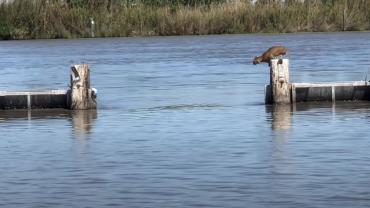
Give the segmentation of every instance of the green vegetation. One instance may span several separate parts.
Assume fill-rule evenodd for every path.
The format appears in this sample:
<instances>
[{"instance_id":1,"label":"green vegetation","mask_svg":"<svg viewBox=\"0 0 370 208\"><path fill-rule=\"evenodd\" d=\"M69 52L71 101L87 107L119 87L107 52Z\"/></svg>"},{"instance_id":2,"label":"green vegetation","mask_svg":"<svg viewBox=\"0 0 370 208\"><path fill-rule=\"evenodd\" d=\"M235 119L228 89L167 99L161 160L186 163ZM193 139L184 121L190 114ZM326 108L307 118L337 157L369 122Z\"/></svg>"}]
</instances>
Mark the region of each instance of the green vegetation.
<instances>
[{"instance_id":1,"label":"green vegetation","mask_svg":"<svg viewBox=\"0 0 370 208\"><path fill-rule=\"evenodd\" d=\"M304 1L288 0L283 3L278 0L260 0L253 4L250 0L110 0L30 0L15 0L11 3L0 4L0 39L64 38L91 37L91 28L90 17L95 20L94 35L99 37L138 36L161 35L194 35L235 33L286 32L335 31L370 30L370 1L366 0L308 0Z\"/></svg>"}]
</instances>

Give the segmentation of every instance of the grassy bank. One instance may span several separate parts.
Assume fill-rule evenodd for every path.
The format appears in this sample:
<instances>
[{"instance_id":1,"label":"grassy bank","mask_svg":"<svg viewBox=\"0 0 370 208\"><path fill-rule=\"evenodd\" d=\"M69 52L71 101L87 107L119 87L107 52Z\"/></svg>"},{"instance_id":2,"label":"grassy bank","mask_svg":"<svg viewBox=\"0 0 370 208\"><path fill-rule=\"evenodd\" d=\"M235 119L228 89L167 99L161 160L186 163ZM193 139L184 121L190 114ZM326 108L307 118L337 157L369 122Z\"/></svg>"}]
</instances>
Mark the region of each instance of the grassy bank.
<instances>
[{"instance_id":1,"label":"grassy bank","mask_svg":"<svg viewBox=\"0 0 370 208\"><path fill-rule=\"evenodd\" d=\"M193 35L247 33L272 32L300 32L323 31L358 31L370 29L370 0L313 0L304 3L293 1L286 3L265 3L261 1L254 4L247 0L233 1L203 1L199 3L194 0L192 4L186 3L163 3L159 0L153 3L134 1L102 0L97 4L82 4L62 3L58 1L36 0L16 0L12 3L0 5L0 39L66 38L91 37L90 17L95 20L94 35L98 37L138 36L157 35Z\"/></svg>"}]
</instances>

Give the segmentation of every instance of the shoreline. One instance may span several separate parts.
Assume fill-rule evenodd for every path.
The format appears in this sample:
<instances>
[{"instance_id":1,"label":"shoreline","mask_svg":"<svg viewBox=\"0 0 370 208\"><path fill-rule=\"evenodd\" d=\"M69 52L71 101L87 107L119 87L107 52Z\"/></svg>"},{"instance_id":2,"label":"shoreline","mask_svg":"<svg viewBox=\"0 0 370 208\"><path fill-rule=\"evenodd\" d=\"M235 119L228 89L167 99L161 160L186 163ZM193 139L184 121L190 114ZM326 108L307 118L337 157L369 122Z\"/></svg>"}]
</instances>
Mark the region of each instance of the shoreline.
<instances>
[{"instance_id":1,"label":"shoreline","mask_svg":"<svg viewBox=\"0 0 370 208\"><path fill-rule=\"evenodd\" d=\"M240 34L277 34L313 32L370 31L370 13L367 8L370 8L370 1L351 1L345 4L340 1L323 1L305 2L295 1L291 3L252 3L246 0L223 1L219 0L206 0L210 3L188 5L183 3L154 5L146 1L140 1L136 4L122 3L118 1L102 0L95 4L87 4L77 5L60 1L51 1L45 4L43 0L24 1L20 0L14 0L13 3L0 4L0 40L49 39L61 39L119 37L139 37L162 36L197 35Z\"/></svg>"},{"instance_id":2,"label":"shoreline","mask_svg":"<svg viewBox=\"0 0 370 208\"><path fill-rule=\"evenodd\" d=\"M36 41L63 40L83 40L104 39L121 39L125 38L129 39L140 38L166 38L187 37L192 37L213 36L261 36L288 35L294 35L315 34L335 34L356 33L370 33L370 30L356 31L329 31L321 32L323 31L313 32L294 32L288 33L290 32L284 33L235 33L215 34L193 35L165 35L161 36L161 35L133 36L122 36L118 37L114 36L110 37L92 37L70 38L39 38L19 39L0 39L0 42L24 41Z\"/></svg>"}]
</instances>

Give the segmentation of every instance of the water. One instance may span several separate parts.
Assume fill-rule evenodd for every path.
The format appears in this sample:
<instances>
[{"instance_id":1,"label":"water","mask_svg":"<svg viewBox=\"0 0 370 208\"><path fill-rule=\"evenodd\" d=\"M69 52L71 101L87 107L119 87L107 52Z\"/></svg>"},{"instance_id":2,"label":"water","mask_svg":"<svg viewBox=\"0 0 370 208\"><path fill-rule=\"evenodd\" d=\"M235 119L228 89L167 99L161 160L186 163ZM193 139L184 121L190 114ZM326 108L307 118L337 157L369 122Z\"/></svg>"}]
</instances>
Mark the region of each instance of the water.
<instances>
[{"instance_id":1,"label":"water","mask_svg":"<svg viewBox=\"0 0 370 208\"><path fill-rule=\"evenodd\" d=\"M319 33L313 34L255 35L97 39L75 40L41 40L0 42L0 90L43 89L67 88L69 80L69 65L86 62L91 65L92 83L98 90L98 100L99 106L97 111L0 111L0 207L366 207L370 206L370 135L369 131L370 113L369 103L329 103L298 105L293 108L264 106L264 85L269 82L269 72L266 65L252 66L251 59L272 45L282 44L288 47L291 67L291 82L325 82L363 80L370 66L370 33Z\"/></svg>"}]
</instances>

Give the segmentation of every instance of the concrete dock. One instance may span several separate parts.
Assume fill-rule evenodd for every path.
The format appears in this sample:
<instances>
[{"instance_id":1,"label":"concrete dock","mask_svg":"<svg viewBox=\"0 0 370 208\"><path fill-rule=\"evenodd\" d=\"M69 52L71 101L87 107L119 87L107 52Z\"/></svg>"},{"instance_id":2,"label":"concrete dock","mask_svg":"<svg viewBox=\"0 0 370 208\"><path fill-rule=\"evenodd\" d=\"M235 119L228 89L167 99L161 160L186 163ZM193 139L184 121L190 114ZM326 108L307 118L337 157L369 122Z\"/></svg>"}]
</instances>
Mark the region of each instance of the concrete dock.
<instances>
[{"instance_id":1,"label":"concrete dock","mask_svg":"<svg viewBox=\"0 0 370 208\"><path fill-rule=\"evenodd\" d=\"M343 101L370 101L370 82L366 81L359 81L335 83L289 83L289 62L286 58L282 60L272 60L270 72L271 74L270 85L265 85L265 104L283 104L303 102L315 102L324 101L328 102Z\"/></svg>"},{"instance_id":2,"label":"concrete dock","mask_svg":"<svg viewBox=\"0 0 370 208\"><path fill-rule=\"evenodd\" d=\"M34 91L0 91L0 109L4 110L11 109L41 109L62 108L66 109L79 110L96 109L96 91L94 88L90 88L90 72L87 64L81 65L76 65L71 68L70 83L71 81L70 88L65 90L56 90Z\"/></svg>"},{"instance_id":3,"label":"concrete dock","mask_svg":"<svg viewBox=\"0 0 370 208\"><path fill-rule=\"evenodd\" d=\"M68 108L68 98L69 90L50 90L46 91L34 91L16 92L0 91L0 109L33 109L56 108Z\"/></svg>"}]
</instances>

